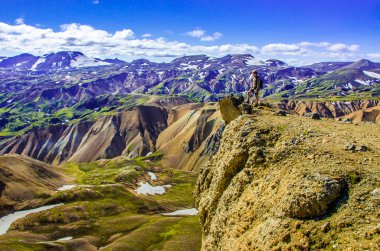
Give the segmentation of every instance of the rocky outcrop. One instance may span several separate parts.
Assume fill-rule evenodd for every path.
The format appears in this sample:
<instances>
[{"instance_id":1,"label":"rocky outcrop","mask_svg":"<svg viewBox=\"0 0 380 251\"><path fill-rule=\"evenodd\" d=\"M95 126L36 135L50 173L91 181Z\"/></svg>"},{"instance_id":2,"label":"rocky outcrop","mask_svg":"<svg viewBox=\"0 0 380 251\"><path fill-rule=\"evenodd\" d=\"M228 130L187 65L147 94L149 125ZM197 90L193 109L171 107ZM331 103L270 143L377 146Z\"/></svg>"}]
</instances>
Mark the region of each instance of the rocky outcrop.
<instances>
[{"instance_id":1,"label":"rocky outcrop","mask_svg":"<svg viewBox=\"0 0 380 251\"><path fill-rule=\"evenodd\" d=\"M221 112L222 117L224 121L228 124L242 114L240 112L238 109L233 103L232 99L226 98L219 101L219 105Z\"/></svg>"},{"instance_id":2,"label":"rocky outcrop","mask_svg":"<svg viewBox=\"0 0 380 251\"><path fill-rule=\"evenodd\" d=\"M206 140L205 145L205 149L202 155L205 155L212 156L217 153L218 149L219 150L222 134L225 128L225 126L223 123L216 132L215 134L214 134Z\"/></svg>"},{"instance_id":3,"label":"rocky outcrop","mask_svg":"<svg viewBox=\"0 0 380 251\"><path fill-rule=\"evenodd\" d=\"M209 110L203 110L200 115L200 116L197 120L196 124L196 128L186 147L185 151L186 153L193 152L200 147L206 138L211 134L213 127L213 121L208 122L209 117L215 113L216 111L215 109L211 109Z\"/></svg>"},{"instance_id":4,"label":"rocky outcrop","mask_svg":"<svg viewBox=\"0 0 380 251\"><path fill-rule=\"evenodd\" d=\"M286 216L294 218L311 218L323 215L328 210L330 205L336 201L341 196L343 188L343 184L339 182L339 181L328 176L318 175L310 175L306 176L301 176L289 182L284 189L280 189L281 192L284 192L282 197L283 199L279 204L283 206L280 209Z\"/></svg>"},{"instance_id":5,"label":"rocky outcrop","mask_svg":"<svg viewBox=\"0 0 380 251\"><path fill-rule=\"evenodd\" d=\"M364 124L359 127L352 125L341 125L332 120L328 121L314 120L295 115L275 116L272 109L263 107L258 115L241 115L226 126L222 138L219 150L201 170L194 192L195 203L198 210L203 232L202 250L326 250L334 245L340 250L359 250L365 248L375 251L378 247L379 233L374 234L373 229L378 229L377 202L371 198L371 193L378 186L380 157L380 145L379 144L380 127ZM348 138L370 147L372 152L348 152L344 150L344 141ZM363 131L369 134L363 139ZM364 215L369 220L362 220Z\"/></svg>"}]
</instances>

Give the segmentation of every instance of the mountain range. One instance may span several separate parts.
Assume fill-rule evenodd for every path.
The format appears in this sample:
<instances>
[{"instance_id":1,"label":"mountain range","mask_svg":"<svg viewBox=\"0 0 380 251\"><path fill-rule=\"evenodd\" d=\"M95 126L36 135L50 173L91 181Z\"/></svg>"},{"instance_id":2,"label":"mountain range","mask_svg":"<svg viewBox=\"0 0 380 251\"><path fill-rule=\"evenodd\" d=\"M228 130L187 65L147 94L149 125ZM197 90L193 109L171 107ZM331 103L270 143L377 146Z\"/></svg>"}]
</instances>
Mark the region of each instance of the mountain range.
<instances>
[{"instance_id":1,"label":"mountain range","mask_svg":"<svg viewBox=\"0 0 380 251\"><path fill-rule=\"evenodd\" d=\"M43 83L48 88L62 86L78 86L91 92L95 95L104 94L142 93L149 94L183 94L201 101L215 100L222 95L246 91L249 85L247 80L252 69L258 70L265 83L263 96L282 97L311 98L333 96L354 96L365 91L370 96L378 96L378 91L380 63L375 63L364 59L357 62L328 62L296 67L289 65L282 61L274 59L263 61L248 54L229 55L219 58L210 57L203 55L187 56L175 59L168 63L157 63L144 59L140 59L128 62L117 59L101 59L88 57L80 52L68 52L64 51L40 56L34 56L30 54L22 54L17 56L0 59L0 73L3 79L0 84L8 91L7 82L11 80L17 84L17 80L32 83ZM26 74L29 79L24 79Z\"/></svg>"},{"instance_id":2,"label":"mountain range","mask_svg":"<svg viewBox=\"0 0 380 251\"><path fill-rule=\"evenodd\" d=\"M201 55L187 56L175 59L168 63L156 63L142 58L128 63L118 59L100 59L88 57L80 52L63 51L42 56L23 54L12 57L2 57L0 63L0 138L15 136L36 128L42 128L55 124L70 124L82 121L95 120L100 116L113 114L146 103L152 96L161 96L161 103L174 97L181 97L189 101L198 102L215 101L229 94L243 94L249 87L249 75L253 69L257 69L264 82L264 87L261 93L262 97L269 100L296 99L313 99L320 98L347 101L361 99L373 100L380 98L380 64L366 60L355 62L328 62L299 67L291 66L280 60L272 59L264 61L247 54L228 55L218 58Z\"/></svg>"}]
</instances>

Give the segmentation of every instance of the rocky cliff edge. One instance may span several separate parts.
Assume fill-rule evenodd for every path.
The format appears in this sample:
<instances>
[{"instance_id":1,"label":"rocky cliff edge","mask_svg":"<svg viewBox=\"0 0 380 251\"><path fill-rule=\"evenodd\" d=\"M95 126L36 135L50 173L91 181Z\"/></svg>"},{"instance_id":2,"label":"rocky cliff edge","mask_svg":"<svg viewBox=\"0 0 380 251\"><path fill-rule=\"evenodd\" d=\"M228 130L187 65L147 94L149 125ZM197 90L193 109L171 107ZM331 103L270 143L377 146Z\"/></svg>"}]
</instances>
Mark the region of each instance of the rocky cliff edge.
<instances>
[{"instance_id":1,"label":"rocky cliff edge","mask_svg":"<svg viewBox=\"0 0 380 251\"><path fill-rule=\"evenodd\" d=\"M203 234L202 250L365 250L378 250L380 243L380 126L373 124L342 124L332 120L314 120L296 115L276 116L272 108L261 108L252 115L241 115L227 125L222 137L219 151L201 171L194 192L195 203L199 213Z\"/></svg>"}]
</instances>

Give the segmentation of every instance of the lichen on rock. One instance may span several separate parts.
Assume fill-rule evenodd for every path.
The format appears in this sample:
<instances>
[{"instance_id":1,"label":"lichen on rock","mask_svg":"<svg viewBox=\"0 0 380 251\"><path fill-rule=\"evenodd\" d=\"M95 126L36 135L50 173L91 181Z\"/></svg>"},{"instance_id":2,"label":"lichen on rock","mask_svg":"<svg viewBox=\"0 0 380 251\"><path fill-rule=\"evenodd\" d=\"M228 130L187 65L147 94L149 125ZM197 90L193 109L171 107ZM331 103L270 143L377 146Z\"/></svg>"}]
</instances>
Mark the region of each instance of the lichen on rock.
<instances>
[{"instance_id":1,"label":"lichen on rock","mask_svg":"<svg viewBox=\"0 0 380 251\"><path fill-rule=\"evenodd\" d=\"M323 250L332 248L332 243L338 243L339 250L360 250L364 248L371 250L378 250L380 237L376 231L368 231L369 227L376 230L379 212L376 185L380 179L379 174L380 155L368 152L353 153L337 146L344 144L347 133L336 125L335 121L317 121L291 114L287 116L273 116L273 109L264 107L259 114L251 115L244 114L238 116L227 124L222 136L219 149L206 166L202 167L193 193L202 228L202 250ZM380 146L375 146L380 134L380 128L367 125L370 136L363 140L361 129L349 124L349 138L360 144L369 144L371 151L380 152ZM352 182L349 173L356 172L360 177L357 182ZM364 167L361 161L366 155L369 160ZM361 231L367 231L366 237L357 233Z\"/></svg>"},{"instance_id":2,"label":"lichen on rock","mask_svg":"<svg viewBox=\"0 0 380 251\"><path fill-rule=\"evenodd\" d=\"M340 182L327 176L320 175L311 175L304 177L298 175L297 179L291 180L285 189L288 193L283 198L281 211L287 216L295 218L311 218L323 215L334 202L341 197L344 186L343 182Z\"/></svg>"}]
</instances>

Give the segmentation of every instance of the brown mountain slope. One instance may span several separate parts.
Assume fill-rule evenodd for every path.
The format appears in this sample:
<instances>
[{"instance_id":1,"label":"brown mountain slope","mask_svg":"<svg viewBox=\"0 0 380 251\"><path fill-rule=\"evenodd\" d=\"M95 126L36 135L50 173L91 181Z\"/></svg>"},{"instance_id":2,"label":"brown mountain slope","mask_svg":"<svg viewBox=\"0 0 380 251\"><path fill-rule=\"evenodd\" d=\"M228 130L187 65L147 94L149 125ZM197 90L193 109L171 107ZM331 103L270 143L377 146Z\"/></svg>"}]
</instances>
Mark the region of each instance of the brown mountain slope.
<instances>
[{"instance_id":1,"label":"brown mountain slope","mask_svg":"<svg viewBox=\"0 0 380 251\"><path fill-rule=\"evenodd\" d=\"M185 104L181 99L177 102L164 100L160 102L152 101L149 105L139 106L127 111L120 112L114 115L104 116L93 122L87 121L69 125L54 125L47 128L36 129L24 135L13 138L0 144L0 154L13 153L22 154L52 164L57 165L67 161L76 162L87 162L102 159L108 159L120 156L135 157L144 156L151 152L159 151L164 154L163 163L168 166L181 169L193 170L201 162L208 159L210 154L204 158L206 152L211 154L210 150L205 151L206 143L222 124L217 112L217 107L214 103L200 104ZM216 145L209 142L208 146L212 148Z\"/></svg>"},{"instance_id":2,"label":"brown mountain slope","mask_svg":"<svg viewBox=\"0 0 380 251\"><path fill-rule=\"evenodd\" d=\"M217 103L209 103L197 109L191 104L173 109L171 116L172 124L160 134L157 140L157 150L165 154L161 162L165 165L176 168L181 167L181 169L190 170L197 170L204 162L209 160L210 156L213 151L207 143L214 140L212 137L222 128L224 123L221 119Z\"/></svg>"},{"instance_id":3,"label":"brown mountain slope","mask_svg":"<svg viewBox=\"0 0 380 251\"><path fill-rule=\"evenodd\" d=\"M256 115L242 115L227 125L222 137L220 148L207 165L201 169L195 189L194 195L201 222L203 234L202 250L380 250L380 244L380 126L373 124L342 124L332 120L314 120L295 115L276 116L270 108L264 108Z\"/></svg>"},{"instance_id":4,"label":"brown mountain slope","mask_svg":"<svg viewBox=\"0 0 380 251\"><path fill-rule=\"evenodd\" d=\"M144 155L151 151L155 151L155 142L160 132L167 127L167 121L168 111L163 108L152 106L140 106L131 110L118 113L114 115L103 117L94 122L82 122L70 125L57 125L42 129L36 129L25 135L14 138L3 144L0 154L11 153L23 154L48 163L59 164L67 160L75 162L86 162L103 158L112 158L117 156L124 155L132 157Z\"/></svg>"},{"instance_id":5,"label":"brown mountain slope","mask_svg":"<svg viewBox=\"0 0 380 251\"><path fill-rule=\"evenodd\" d=\"M354 122L369 122L373 123L380 124L380 106L376 106L374 107L362 110L357 111L352 113L345 116L343 117L346 118L350 119Z\"/></svg>"},{"instance_id":6,"label":"brown mountain slope","mask_svg":"<svg viewBox=\"0 0 380 251\"><path fill-rule=\"evenodd\" d=\"M48 165L44 163L25 156L9 154L0 157L0 216L10 211L18 210L27 206L34 206L30 200L34 200L34 203L38 203L38 199L43 198L43 195L51 193L55 191L64 184L66 184L73 180L60 172L59 168Z\"/></svg>"}]
</instances>

